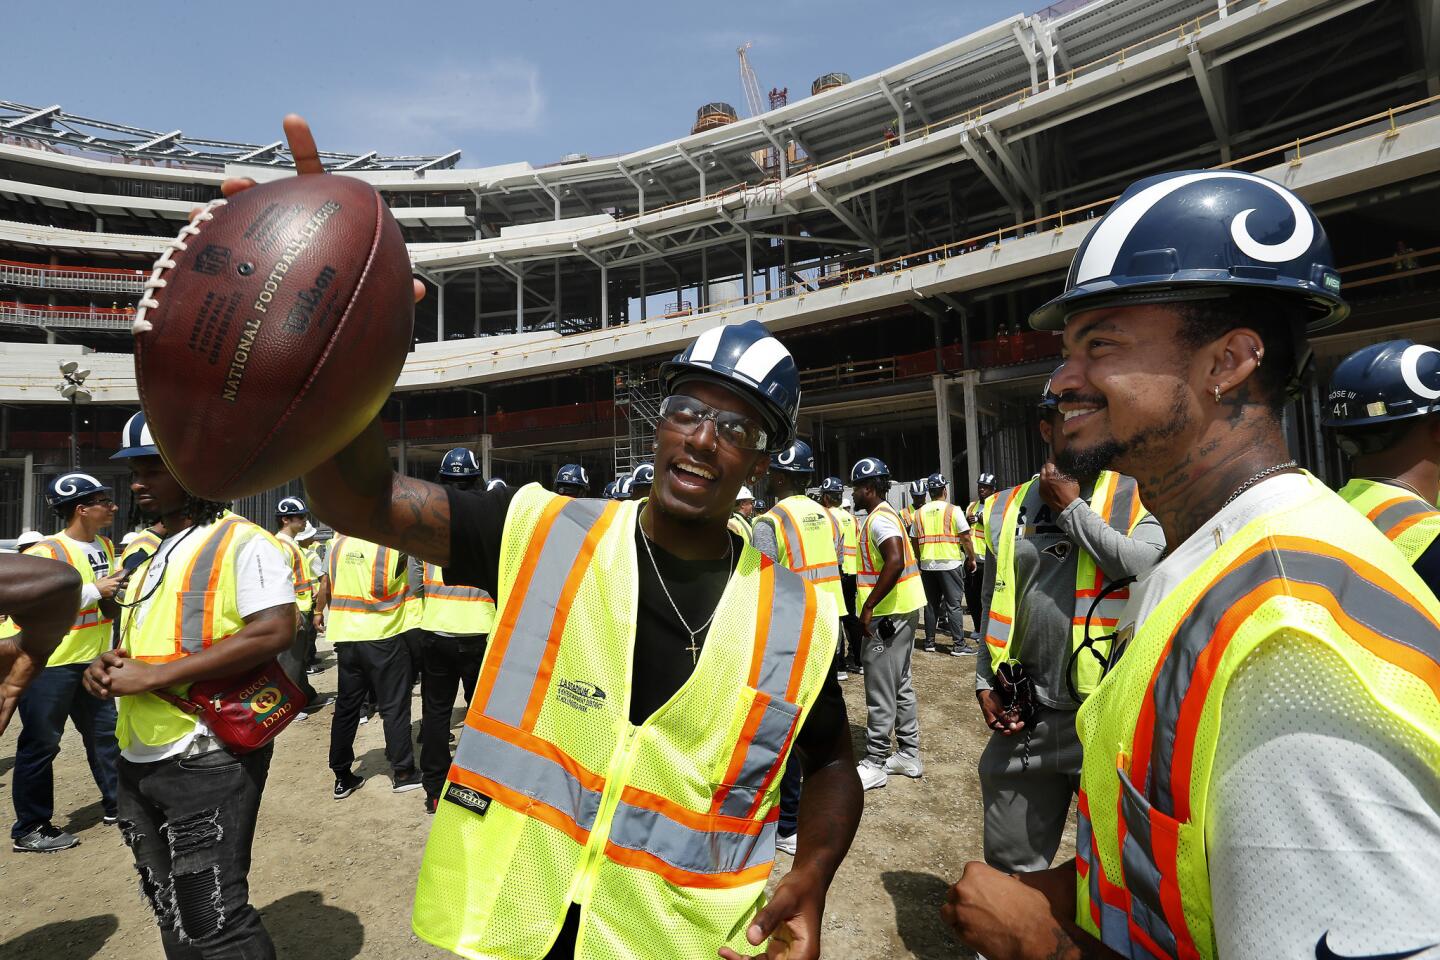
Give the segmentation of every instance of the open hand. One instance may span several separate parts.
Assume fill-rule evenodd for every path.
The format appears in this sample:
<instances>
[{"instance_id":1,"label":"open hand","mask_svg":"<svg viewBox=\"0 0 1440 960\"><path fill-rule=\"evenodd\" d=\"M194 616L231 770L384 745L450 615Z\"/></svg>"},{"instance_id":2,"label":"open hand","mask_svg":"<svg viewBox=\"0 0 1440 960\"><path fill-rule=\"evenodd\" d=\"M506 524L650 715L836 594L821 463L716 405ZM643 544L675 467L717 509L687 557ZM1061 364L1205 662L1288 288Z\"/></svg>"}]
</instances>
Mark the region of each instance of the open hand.
<instances>
[{"instance_id":1,"label":"open hand","mask_svg":"<svg viewBox=\"0 0 1440 960\"><path fill-rule=\"evenodd\" d=\"M720 948L719 956L725 960L816 960L820 955L820 925L824 902L824 888L807 873L793 870L780 882L767 906L757 913L747 932L747 941L756 946L770 937L766 952L745 956L725 947Z\"/></svg>"}]
</instances>

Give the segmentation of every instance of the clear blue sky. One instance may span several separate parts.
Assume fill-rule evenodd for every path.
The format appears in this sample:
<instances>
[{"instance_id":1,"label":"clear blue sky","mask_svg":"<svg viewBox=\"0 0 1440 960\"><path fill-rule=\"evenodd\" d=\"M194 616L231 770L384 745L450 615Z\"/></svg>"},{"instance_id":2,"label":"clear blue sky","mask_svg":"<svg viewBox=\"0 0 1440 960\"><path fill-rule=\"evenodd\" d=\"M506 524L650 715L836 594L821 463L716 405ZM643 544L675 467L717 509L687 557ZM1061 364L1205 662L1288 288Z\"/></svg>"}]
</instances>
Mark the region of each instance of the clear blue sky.
<instances>
[{"instance_id":1,"label":"clear blue sky","mask_svg":"<svg viewBox=\"0 0 1440 960\"><path fill-rule=\"evenodd\" d=\"M811 80L830 70L864 76L1029 8L1017 0L748 0L703 4L680 0L548 0L417 2L258 0L236 3L77 2L30 3L0 62L0 98L40 106L58 102L72 113L190 135L265 143L280 137L279 118L292 109L308 117L323 149L429 154L460 148L465 166L521 160L547 164L572 151L601 155L626 152L687 133L697 106L724 99L746 115L735 50L746 39L762 90L788 86L793 101L807 94Z\"/></svg>"}]
</instances>

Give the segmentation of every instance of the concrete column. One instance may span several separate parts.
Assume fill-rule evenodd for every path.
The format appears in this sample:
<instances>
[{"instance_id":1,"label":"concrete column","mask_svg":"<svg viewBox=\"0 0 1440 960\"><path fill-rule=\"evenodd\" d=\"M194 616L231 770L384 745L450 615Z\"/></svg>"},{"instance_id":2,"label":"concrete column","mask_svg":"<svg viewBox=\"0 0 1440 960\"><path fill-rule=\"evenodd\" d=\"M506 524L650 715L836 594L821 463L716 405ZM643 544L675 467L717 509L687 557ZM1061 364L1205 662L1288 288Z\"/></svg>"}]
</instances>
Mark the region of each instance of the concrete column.
<instances>
[{"instance_id":1,"label":"concrete column","mask_svg":"<svg viewBox=\"0 0 1440 960\"><path fill-rule=\"evenodd\" d=\"M475 289L474 310L474 322L473 336L477 338L481 336L482 330L482 324L481 319L482 315L481 294L482 289L481 282L481 273L479 267L474 270Z\"/></svg>"},{"instance_id":2,"label":"concrete column","mask_svg":"<svg viewBox=\"0 0 1440 960\"><path fill-rule=\"evenodd\" d=\"M523 274L516 277L516 333L524 333L524 285Z\"/></svg>"},{"instance_id":3,"label":"concrete column","mask_svg":"<svg viewBox=\"0 0 1440 960\"><path fill-rule=\"evenodd\" d=\"M977 370L967 370L962 373L967 459L967 486L970 502L978 498L978 488L976 478L983 466L981 453L976 390L979 374Z\"/></svg>"},{"instance_id":4,"label":"concrete column","mask_svg":"<svg viewBox=\"0 0 1440 960\"><path fill-rule=\"evenodd\" d=\"M937 421L939 461L939 470L948 476L954 471L954 460L952 448L950 414L947 379L942 375L937 374L932 377L932 386L935 397Z\"/></svg>"},{"instance_id":5,"label":"concrete column","mask_svg":"<svg viewBox=\"0 0 1440 960\"><path fill-rule=\"evenodd\" d=\"M744 244L745 254L745 274L743 286L743 294L747 300L752 297L754 272L752 243L747 234Z\"/></svg>"},{"instance_id":6,"label":"concrete column","mask_svg":"<svg viewBox=\"0 0 1440 960\"><path fill-rule=\"evenodd\" d=\"M601 265L600 270L600 323L602 329L608 328L610 319L609 314L608 280L608 267Z\"/></svg>"},{"instance_id":7,"label":"concrete column","mask_svg":"<svg viewBox=\"0 0 1440 960\"><path fill-rule=\"evenodd\" d=\"M492 458L493 436L486 433L480 436L480 456L482 475L488 480L492 478Z\"/></svg>"},{"instance_id":8,"label":"concrete column","mask_svg":"<svg viewBox=\"0 0 1440 960\"><path fill-rule=\"evenodd\" d=\"M406 428L406 417L405 404L403 398L397 398L399 413L398 464L398 472L403 476L407 475L407 451Z\"/></svg>"},{"instance_id":9,"label":"concrete column","mask_svg":"<svg viewBox=\"0 0 1440 960\"><path fill-rule=\"evenodd\" d=\"M443 342L445 338L445 297L446 283L444 279L440 279L436 281L437 293L437 325L436 342Z\"/></svg>"},{"instance_id":10,"label":"concrete column","mask_svg":"<svg viewBox=\"0 0 1440 960\"><path fill-rule=\"evenodd\" d=\"M640 319L643 323L647 318L646 264L642 260L639 265L639 301Z\"/></svg>"}]
</instances>

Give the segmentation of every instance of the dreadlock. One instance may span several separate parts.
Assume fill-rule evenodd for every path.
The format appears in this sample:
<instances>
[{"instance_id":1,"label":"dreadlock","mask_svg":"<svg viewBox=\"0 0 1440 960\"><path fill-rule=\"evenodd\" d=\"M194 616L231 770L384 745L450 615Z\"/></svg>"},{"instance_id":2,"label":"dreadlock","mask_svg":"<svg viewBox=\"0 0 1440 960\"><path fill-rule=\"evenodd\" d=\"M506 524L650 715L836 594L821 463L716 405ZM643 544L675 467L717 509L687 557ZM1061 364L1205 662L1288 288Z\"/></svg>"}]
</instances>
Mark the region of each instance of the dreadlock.
<instances>
[{"instance_id":1,"label":"dreadlock","mask_svg":"<svg viewBox=\"0 0 1440 960\"><path fill-rule=\"evenodd\" d=\"M184 504L179 512L197 526L201 526L214 522L232 505L228 502L210 501L187 494ZM128 525L130 529L138 529L143 526L149 526L157 522L160 518L154 515L148 515L142 512L132 499L128 515Z\"/></svg>"}]
</instances>

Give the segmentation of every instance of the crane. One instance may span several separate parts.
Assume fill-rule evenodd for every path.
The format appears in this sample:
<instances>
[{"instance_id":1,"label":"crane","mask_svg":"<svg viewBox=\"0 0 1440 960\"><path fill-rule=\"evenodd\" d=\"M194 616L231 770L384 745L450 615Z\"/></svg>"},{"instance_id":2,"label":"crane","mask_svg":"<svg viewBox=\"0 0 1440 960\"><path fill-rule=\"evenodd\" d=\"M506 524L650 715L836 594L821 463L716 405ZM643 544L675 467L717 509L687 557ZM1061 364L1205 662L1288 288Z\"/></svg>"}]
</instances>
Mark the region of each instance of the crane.
<instances>
[{"instance_id":1,"label":"crane","mask_svg":"<svg viewBox=\"0 0 1440 960\"><path fill-rule=\"evenodd\" d=\"M757 116L764 112L757 78L747 56L747 51L752 45L752 41L747 41L737 48L737 53L739 60L739 72L749 111L749 116Z\"/></svg>"}]
</instances>

